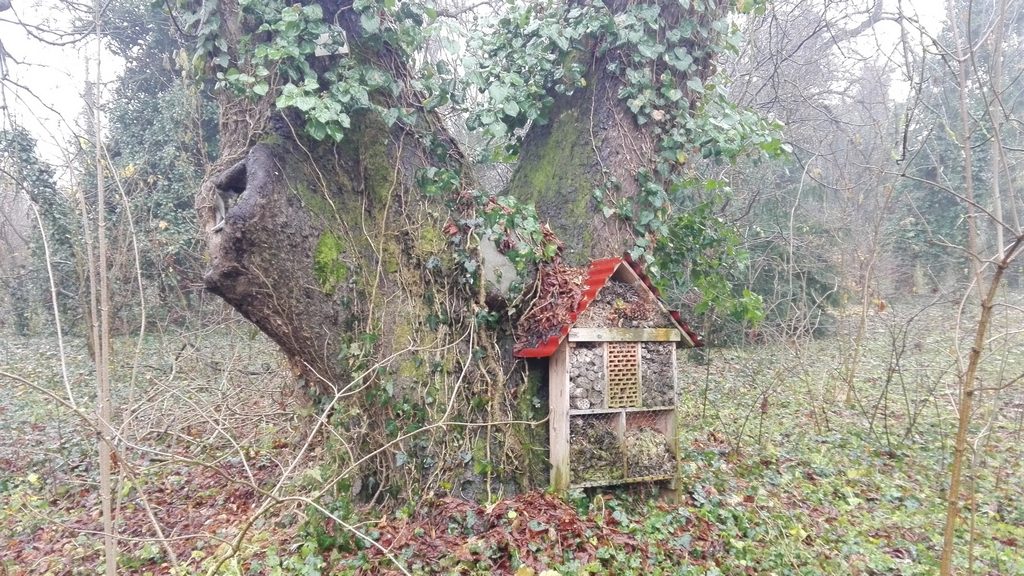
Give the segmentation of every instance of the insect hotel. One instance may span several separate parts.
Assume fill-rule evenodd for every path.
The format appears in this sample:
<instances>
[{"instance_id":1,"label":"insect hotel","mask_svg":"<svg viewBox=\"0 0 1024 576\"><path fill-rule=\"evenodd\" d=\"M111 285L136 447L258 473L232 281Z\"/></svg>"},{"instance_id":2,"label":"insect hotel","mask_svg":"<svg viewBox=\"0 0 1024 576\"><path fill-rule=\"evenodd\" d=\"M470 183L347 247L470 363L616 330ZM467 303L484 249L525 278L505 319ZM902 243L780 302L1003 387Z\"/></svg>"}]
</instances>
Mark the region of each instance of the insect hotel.
<instances>
[{"instance_id":1,"label":"insect hotel","mask_svg":"<svg viewBox=\"0 0 1024 576\"><path fill-rule=\"evenodd\" d=\"M678 346L691 347L703 345L698 336L680 319L679 313L667 310L642 268L627 257L594 260L582 275L580 293L564 316L566 321L528 344L516 346L515 356L526 358L549 358L549 412L551 485L556 490L675 479L678 468L678 445L675 430L678 389L676 364Z\"/></svg>"}]
</instances>

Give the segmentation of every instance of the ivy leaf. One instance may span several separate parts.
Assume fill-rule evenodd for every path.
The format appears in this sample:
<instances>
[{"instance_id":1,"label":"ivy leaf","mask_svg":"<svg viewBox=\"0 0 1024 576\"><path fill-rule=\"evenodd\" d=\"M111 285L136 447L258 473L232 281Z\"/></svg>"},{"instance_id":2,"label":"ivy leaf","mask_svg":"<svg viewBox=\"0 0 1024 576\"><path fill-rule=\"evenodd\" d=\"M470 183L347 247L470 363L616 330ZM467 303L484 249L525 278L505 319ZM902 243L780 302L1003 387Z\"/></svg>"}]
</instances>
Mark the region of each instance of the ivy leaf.
<instances>
[{"instance_id":1,"label":"ivy leaf","mask_svg":"<svg viewBox=\"0 0 1024 576\"><path fill-rule=\"evenodd\" d=\"M393 126L397 119L400 111L396 108L388 108L381 114L382 118L389 127Z\"/></svg>"},{"instance_id":2,"label":"ivy leaf","mask_svg":"<svg viewBox=\"0 0 1024 576\"><path fill-rule=\"evenodd\" d=\"M291 104L303 112L307 112L317 106L318 101L316 97L308 95L303 95L296 98Z\"/></svg>"},{"instance_id":3,"label":"ivy leaf","mask_svg":"<svg viewBox=\"0 0 1024 576\"><path fill-rule=\"evenodd\" d=\"M323 19L323 12L321 6L317 4L310 4L302 8L303 13L306 18L311 21L317 21Z\"/></svg>"},{"instance_id":4,"label":"ivy leaf","mask_svg":"<svg viewBox=\"0 0 1024 576\"><path fill-rule=\"evenodd\" d=\"M678 30L682 37L689 38L692 36L696 28L695 22L691 20L686 20L681 22L678 28ZM684 6L684 10L689 9L688 6ZM690 4L687 1L686 4Z\"/></svg>"},{"instance_id":5,"label":"ivy leaf","mask_svg":"<svg viewBox=\"0 0 1024 576\"><path fill-rule=\"evenodd\" d=\"M260 82L256 84L252 87L252 92L259 96L265 96L269 90L269 86L267 82Z\"/></svg>"},{"instance_id":6,"label":"ivy leaf","mask_svg":"<svg viewBox=\"0 0 1024 576\"><path fill-rule=\"evenodd\" d=\"M360 21L361 25L366 32L370 34L378 34L380 27L380 19L374 12L364 12L360 17Z\"/></svg>"},{"instance_id":7,"label":"ivy leaf","mask_svg":"<svg viewBox=\"0 0 1024 576\"><path fill-rule=\"evenodd\" d=\"M516 102L512 100L507 100L503 107L503 112L507 115L513 117L517 116L520 111L520 107Z\"/></svg>"},{"instance_id":8,"label":"ivy leaf","mask_svg":"<svg viewBox=\"0 0 1024 576\"><path fill-rule=\"evenodd\" d=\"M702 83L699 79L694 78L687 81L687 87L695 92L700 93L704 93L705 89Z\"/></svg>"},{"instance_id":9,"label":"ivy leaf","mask_svg":"<svg viewBox=\"0 0 1024 576\"><path fill-rule=\"evenodd\" d=\"M487 91L490 97L494 102L496 104L501 104L506 100L508 93L508 87L496 82L490 85Z\"/></svg>"},{"instance_id":10,"label":"ivy leaf","mask_svg":"<svg viewBox=\"0 0 1024 576\"><path fill-rule=\"evenodd\" d=\"M666 53L665 58L666 62L678 70L684 72L688 72L694 61L692 55L683 47L675 47L672 52Z\"/></svg>"},{"instance_id":11,"label":"ivy leaf","mask_svg":"<svg viewBox=\"0 0 1024 576\"><path fill-rule=\"evenodd\" d=\"M281 92L276 100L276 106L279 108L285 108L291 105L296 97L298 92L297 88L294 84L288 83L281 88Z\"/></svg>"},{"instance_id":12,"label":"ivy leaf","mask_svg":"<svg viewBox=\"0 0 1024 576\"><path fill-rule=\"evenodd\" d=\"M658 57L664 50L664 46L659 44L647 41L648 42L643 42L637 45L637 50L645 59L652 60Z\"/></svg>"},{"instance_id":13,"label":"ivy leaf","mask_svg":"<svg viewBox=\"0 0 1024 576\"><path fill-rule=\"evenodd\" d=\"M307 123L306 130L309 135L316 140L319 141L323 140L327 133L327 127L322 123L318 121L311 121Z\"/></svg>"},{"instance_id":14,"label":"ivy leaf","mask_svg":"<svg viewBox=\"0 0 1024 576\"><path fill-rule=\"evenodd\" d=\"M343 138L344 134L338 127L332 124L326 126L327 136L331 138L334 142L340 142Z\"/></svg>"},{"instance_id":15,"label":"ivy leaf","mask_svg":"<svg viewBox=\"0 0 1024 576\"><path fill-rule=\"evenodd\" d=\"M507 133L507 128L505 124L501 122L494 122L489 124L486 131L492 138L503 138Z\"/></svg>"}]
</instances>

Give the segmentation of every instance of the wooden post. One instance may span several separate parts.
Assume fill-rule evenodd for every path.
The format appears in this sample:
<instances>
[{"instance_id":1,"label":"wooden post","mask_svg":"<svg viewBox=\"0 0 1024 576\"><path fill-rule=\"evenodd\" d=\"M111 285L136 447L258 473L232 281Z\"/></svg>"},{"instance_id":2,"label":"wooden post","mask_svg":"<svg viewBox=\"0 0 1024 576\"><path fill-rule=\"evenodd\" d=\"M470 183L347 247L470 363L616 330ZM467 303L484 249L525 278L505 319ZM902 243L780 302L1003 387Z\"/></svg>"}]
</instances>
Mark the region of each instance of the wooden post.
<instances>
[{"instance_id":1,"label":"wooden post","mask_svg":"<svg viewBox=\"0 0 1024 576\"><path fill-rule=\"evenodd\" d=\"M551 482L552 489L557 492L567 491L571 479L569 455L569 407L568 374L569 344L564 340L551 357L549 364L549 422L550 444Z\"/></svg>"},{"instance_id":2,"label":"wooden post","mask_svg":"<svg viewBox=\"0 0 1024 576\"><path fill-rule=\"evenodd\" d=\"M667 414L667 423L665 434L675 458L675 465L673 477L669 485L669 498L671 502L676 503L681 502L681 491L679 471L680 467L680 448L677 428L679 413L678 406L680 399L680 386L678 374L677 347L672 345L671 352L671 374L673 386L673 410Z\"/></svg>"}]
</instances>

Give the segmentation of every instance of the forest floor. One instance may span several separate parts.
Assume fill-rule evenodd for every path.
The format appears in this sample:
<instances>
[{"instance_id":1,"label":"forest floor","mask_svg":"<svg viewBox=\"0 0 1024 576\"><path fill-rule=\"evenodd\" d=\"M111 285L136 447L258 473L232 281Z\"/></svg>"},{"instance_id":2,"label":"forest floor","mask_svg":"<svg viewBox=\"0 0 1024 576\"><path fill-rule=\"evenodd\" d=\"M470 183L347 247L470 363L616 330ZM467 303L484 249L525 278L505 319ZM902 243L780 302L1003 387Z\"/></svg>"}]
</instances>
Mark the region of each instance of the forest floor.
<instances>
[{"instance_id":1,"label":"forest floor","mask_svg":"<svg viewBox=\"0 0 1024 576\"><path fill-rule=\"evenodd\" d=\"M935 574L939 555L952 434L955 429L956 341L967 342L972 334L957 334L956 307L921 297L870 311L852 384L844 378L852 361L859 314L842 315L835 338L709 349L708 357L692 357L681 369L680 439L683 452L678 501L652 487L571 493L564 500L536 491L482 506L450 498L427 498L388 517L352 526L388 550L387 555L329 521L314 533L303 529L303 501L282 502L250 522L301 446L309 414L277 354L250 329L234 322L181 334L148 336L139 355L132 340L117 340L116 403L134 407L120 430L132 458L119 462L116 498L124 574L183 574L457 574L572 575ZM81 418L46 393L66 398L55 337L0 337L0 370L21 377L32 385L4 379L0 389L0 574L95 574L103 553L96 491L95 439ZM997 313L995 332L1009 337L991 340L973 426L956 560L965 574L1024 575L1024 383L1013 380L1024 372L1024 338L1013 335L1024 323L1024 312L1005 306ZM68 382L79 406L91 406L95 396L83 342L68 340ZM322 480L315 465L289 471L293 482L313 490ZM244 527L246 536L234 558L218 563ZM373 511L354 511L354 517L374 518Z\"/></svg>"}]
</instances>

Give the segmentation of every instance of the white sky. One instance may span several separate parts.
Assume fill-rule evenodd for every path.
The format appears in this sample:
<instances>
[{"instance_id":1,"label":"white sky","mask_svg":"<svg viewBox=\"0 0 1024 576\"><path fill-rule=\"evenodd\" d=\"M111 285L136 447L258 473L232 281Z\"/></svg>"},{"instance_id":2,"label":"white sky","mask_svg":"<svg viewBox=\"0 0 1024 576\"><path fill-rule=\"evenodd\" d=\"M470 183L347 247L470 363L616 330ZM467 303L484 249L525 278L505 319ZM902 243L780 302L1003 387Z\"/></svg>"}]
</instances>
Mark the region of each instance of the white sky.
<instances>
[{"instance_id":1,"label":"white sky","mask_svg":"<svg viewBox=\"0 0 1024 576\"><path fill-rule=\"evenodd\" d=\"M900 38L900 23L887 20L876 24L872 30L864 33L854 41L854 45L864 54L875 54L896 59L890 66L894 73L889 96L898 101L905 101L910 91L910 82L901 78L899 72L902 65L901 56L897 48ZM902 8L904 15L920 22L928 35L938 35L946 19L946 11L945 0L904 0L898 6L898 0L883 0L886 12L895 12L898 8ZM919 43L922 39L920 34L908 34L908 43Z\"/></svg>"},{"instance_id":2,"label":"white sky","mask_svg":"<svg viewBox=\"0 0 1024 576\"><path fill-rule=\"evenodd\" d=\"M87 79L95 78L97 46L95 40L74 42L63 46L54 44L70 42L78 37L70 35L65 37L39 31L32 27L66 32L72 29L69 14L57 0L12 0L13 8L0 14L0 41L9 56L6 63L9 82L4 82L2 97L8 109L0 120L3 128L13 121L29 129L37 139L41 156L52 163L61 163L65 144L83 131L83 126L79 125L85 106L82 96ZM109 53L104 53L102 72L105 81L113 80L123 64Z\"/></svg>"}]
</instances>

